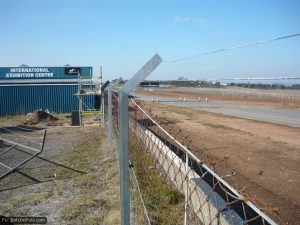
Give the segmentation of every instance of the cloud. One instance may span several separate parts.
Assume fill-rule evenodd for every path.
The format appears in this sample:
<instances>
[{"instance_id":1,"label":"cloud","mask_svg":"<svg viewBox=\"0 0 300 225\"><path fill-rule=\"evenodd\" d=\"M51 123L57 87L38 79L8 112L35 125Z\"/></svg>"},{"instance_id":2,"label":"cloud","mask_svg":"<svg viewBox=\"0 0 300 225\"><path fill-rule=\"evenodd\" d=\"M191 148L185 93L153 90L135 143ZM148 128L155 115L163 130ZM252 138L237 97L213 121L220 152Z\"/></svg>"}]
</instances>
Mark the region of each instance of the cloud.
<instances>
[{"instance_id":1,"label":"cloud","mask_svg":"<svg viewBox=\"0 0 300 225\"><path fill-rule=\"evenodd\" d=\"M173 21L179 23L185 23L191 20L190 19L189 17L181 16L174 16Z\"/></svg>"}]
</instances>

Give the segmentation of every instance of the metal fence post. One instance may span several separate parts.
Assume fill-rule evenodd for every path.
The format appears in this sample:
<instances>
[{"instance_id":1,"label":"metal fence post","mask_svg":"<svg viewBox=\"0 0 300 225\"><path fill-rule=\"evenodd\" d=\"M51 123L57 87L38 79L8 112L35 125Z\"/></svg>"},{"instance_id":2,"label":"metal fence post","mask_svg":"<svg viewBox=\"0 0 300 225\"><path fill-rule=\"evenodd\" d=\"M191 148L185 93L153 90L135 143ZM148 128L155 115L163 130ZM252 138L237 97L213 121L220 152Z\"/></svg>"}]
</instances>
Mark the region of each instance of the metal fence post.
<instances>
[{"instance_id":1,"label":"metal fence post","mask_svg":"<svg viewBox=\"0 0 300 225\"><path fill-rule=\"evenodd\" d=\"M129 167L128 144L128 94L120 91L119 94L119 122L118 120L119 126L119 140L118 147L119 151L120 179L120 197L121 217L121 225L130 225L130 208L129 185Z\"/></svg>"},{"instance_id":2,"label":"metal fence post","mask_svg":"<svg viewBox=\"0 0 300 225\"><path fill-rule=\"evenodd\" d=\"M130 208L129 185L129 167L128 144L128 131L129 123L128 100L128 96L139 84L142 81L162 62L161 58L157 53L129 80L124 84L119 92L119 110L119 141L118 145L120 170L120 197L121 219L121 225L130 225Z\"/></svg>"},{"instance_id":3,"label":"metal fence post","mask_svg":"<svg viewBox=\"0 0 300 225\"><path fill-rule=\"evenodd\" d=\"M189 161L189 157L187 152L186 151L185 158L186 158L185 163L185 171L187 186L186 184L185 200L185 205L184 210L185 208L184 221L184 225L188 225L188 200L189 196L188 198L189 192L189 175L188 177L189 169L189 164L188 166Z\"/></svg>"},{"instance_id":4,"label":"metal fence post","mask_svg":"<svg viewBox=\"0 0 300 225\"><path fill-rule=\"evenodd\" d=\"M112 90L112 86L108 88L108 105L107 103L108 109L107 109L108 111L108 142L110 147L112 147Z\"/></svg>"},{"instance_id":5,"label":"metal fence post","mask_svg":"<svg viewBox=\"0 0 300 225\"><path fill-rule=\"evenodd\" d=\"M100 90L101 88L101 95L102 99L101 100L101 105L102 117L101 119L103 124L105 121L105 96L104 98L106 88L110 83L111 82L107 81L101 86Z\"/></svg>"},{"instance_id":6,"label":"metal fence post","mask_svg":"<svg viewBox=\"0 0 300 225\"><path fill-rule=\"evenodd\" d=\"M105 110L105 105L104 107L105 103L104 93L101 93L102 97L101 95L101 110L100 108L101 114L101 119L102 125L105 121L105 114L104 116Z\"/></svg>"},{"instance_id":7,"label":"metal fence post","mask_svg":"<svg viewBox=\"0 0 300 225\"><path fill-rule=\"evenodd\" d=\"M108 138L109 146L112 147L112 128L113 124L112 113L112 92L113 88L115 88L122 80L122 78L120 78L114 82L108 89L108 120Z\"/></svg>"}]
</instances>

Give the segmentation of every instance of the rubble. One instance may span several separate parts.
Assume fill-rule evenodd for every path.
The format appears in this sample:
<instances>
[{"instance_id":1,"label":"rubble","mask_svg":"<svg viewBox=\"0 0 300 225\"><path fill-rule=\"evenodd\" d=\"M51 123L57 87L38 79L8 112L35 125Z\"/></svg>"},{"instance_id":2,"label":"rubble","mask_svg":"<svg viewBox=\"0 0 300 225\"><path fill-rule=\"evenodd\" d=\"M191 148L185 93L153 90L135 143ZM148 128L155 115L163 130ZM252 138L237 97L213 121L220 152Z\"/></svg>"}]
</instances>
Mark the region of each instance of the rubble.
<instances>
[{"instance_id":1,"label":"rubble","mask_svg":"<svg viewBox=\"0 0 300 225\"><path fill-rule=\"evenodd\" d=\"M57 118L51 114L48 110L45 111L41 109L40 109L38 110L37 110L32 113L27 114L27 118L25 122L24 121L24 125L28 125L37 124L41 122L45 122L58 120L58 118Z\"/></svg>"}]
</instances>

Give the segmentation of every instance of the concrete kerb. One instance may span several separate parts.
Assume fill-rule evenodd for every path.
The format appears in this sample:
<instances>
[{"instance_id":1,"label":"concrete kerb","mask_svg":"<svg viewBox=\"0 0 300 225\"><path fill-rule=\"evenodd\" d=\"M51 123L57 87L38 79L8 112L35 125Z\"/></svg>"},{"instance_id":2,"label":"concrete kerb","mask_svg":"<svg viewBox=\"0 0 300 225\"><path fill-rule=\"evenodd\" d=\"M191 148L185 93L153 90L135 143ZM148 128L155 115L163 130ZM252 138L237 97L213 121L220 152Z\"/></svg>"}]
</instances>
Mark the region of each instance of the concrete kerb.
<instances>
[{"instance_id":1,"label":"concrete kerb","mask_svg":"<svg viewBox=\"0 0 300 225\"><path fill-rule=\"evenodd\" d=\"M189 167L188 174L186 177L185 163L167 146L150 131L140 125L137 126L132 124L132 121L130 127L136 134L147 138L147 143L150 144L149 149L151 153L158 161L175 187L183 194L187 192L187 186L188 188L188 193L190 193L188 197L189 201L189 207L203 224L213 224L218 225L222 224L227 225L232 224L232 220L236 224L243 224L243 220L237 213L232 210L229 212L226 206L226 203L222 197L214 191L212 187L205 182L196 172ZM188 181L190 185L186 185Z\"/></svg>"}]
</instances>

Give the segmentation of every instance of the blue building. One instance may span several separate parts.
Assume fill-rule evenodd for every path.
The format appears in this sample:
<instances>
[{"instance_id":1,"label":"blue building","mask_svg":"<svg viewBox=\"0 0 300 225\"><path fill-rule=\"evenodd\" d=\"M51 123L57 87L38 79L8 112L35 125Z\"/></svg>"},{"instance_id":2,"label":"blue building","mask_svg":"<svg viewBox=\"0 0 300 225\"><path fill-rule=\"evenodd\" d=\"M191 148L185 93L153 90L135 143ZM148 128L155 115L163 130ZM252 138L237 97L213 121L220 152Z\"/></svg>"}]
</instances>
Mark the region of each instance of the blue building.
<instances>
[{"instance_id":1,"label":"blue building","mask_svg":"<svg viewBox=\"0 0 300 225\"><path fill-rule=\"evenodd\" d=\"M24 114L40 109L47 109L51 112L60 113L68 113L74 110L78 110L78 100L75 95L78 91L79 86L78 83L79 73L82 78L91 80L93 74L92 67L0 67L0 116ZM90 108L94 108L100 105L99 101L99 96L93 95L82 96L85 103L83 107ZM90 88L85 85L83 88Z\"/></svg>"}]
</instances>

